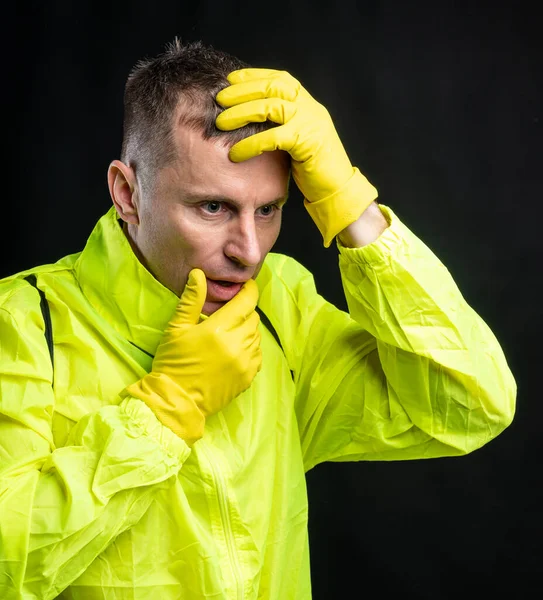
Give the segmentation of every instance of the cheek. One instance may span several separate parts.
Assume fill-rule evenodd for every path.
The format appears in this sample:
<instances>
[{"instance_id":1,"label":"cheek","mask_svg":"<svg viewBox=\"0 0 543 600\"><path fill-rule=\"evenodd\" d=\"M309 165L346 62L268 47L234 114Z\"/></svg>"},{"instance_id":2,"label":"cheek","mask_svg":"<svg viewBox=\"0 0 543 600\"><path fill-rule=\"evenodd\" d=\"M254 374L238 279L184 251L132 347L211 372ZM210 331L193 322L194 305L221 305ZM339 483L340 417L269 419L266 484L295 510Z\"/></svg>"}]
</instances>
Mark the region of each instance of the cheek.
<instances>
[{"instance_id":1,"label":"cheek","mask_svg":"<svg viewBox=\"0 0 543 600\"><path fill-rule=\"evenodd\" d=\"M181 258L187 265L204 267L215 261L218 254L222 255L224 246L224 231L220 228L215 227L211 228L200 225L196 226L190 222L186 222L175 230L170 245L170 251L172 259L179 261Z\"/></svg>"},{"instance_id":2,"label":"cheek","mask_svg":"<svg viewBox=\"0 0 543 600\"><path fill-rule=\"evenodd\" d=\"M148 231L156 248L160 248L162 252L170 252L178 258L179 252L190 252L193 247L197 244L198 232L196 228L192 225L188 216L182 210L166 210L162 207L155 210L153 215L149 215L148 223L149 227Z\"/></svg>"},{"instance_id":3,"label":"cheek","mask_svg":"<svg viewBox=\"0 0 543 600\"><path fill-rule=\"evenodd\" d=\"M275 243L279 235L281 227L281 218L282 216L280 212L273 221L273 222L262 228L259 238L260 238L260 248L263 253L268 253Z\"/></svg>"},{"instance_id":4,"label":"cheek","mask_svg":"<svg viewBox=\"0 0 543 600\"><path fill-rule=\"evenodd\" d=\"M146 257L153 270L171 283L179 269L180 265L189 260L197 244L193 233L188 229L179 215L174 215L158 210L153 215L149 214L142 231L143 237L140 241L144 244Z\"/></svg>"}]
</instances>

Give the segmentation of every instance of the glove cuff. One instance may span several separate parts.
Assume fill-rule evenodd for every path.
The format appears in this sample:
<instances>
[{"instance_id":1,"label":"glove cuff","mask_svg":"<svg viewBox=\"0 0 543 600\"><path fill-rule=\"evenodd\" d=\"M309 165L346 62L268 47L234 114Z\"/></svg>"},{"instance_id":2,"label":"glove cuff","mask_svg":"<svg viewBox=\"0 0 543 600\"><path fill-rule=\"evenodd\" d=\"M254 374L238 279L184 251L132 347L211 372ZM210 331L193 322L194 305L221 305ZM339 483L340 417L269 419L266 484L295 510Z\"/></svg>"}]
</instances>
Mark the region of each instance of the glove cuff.
<instances>
[{"instance_id":1,"label":"glove cuff","mask_svg":"<svg viewBox=\"0 0 543 600\"><path fill-rule=\"evenodd\" d=\"M193 400L185 395L181 387L174 382L170 377L161 373L151 372L138 381L130 385L121 393L121 397L131 396L141 400L153 411L159 421L191 446L204 435L205 417Z\"/></svg>"},{"instance_id":2,"label":"glove cuff","mask_svg":"<svg viewBox=\"0 0 543 600\"><path fill-rule=\"evenodd\" d=\"M338 234L349 225L357 220L366 209L378 196L377 190L356 167L353 167L353 174L344 186L330 196L315 202L310 202L304 198L304 205L323 236L324 247L328 248L337 234Z\"/></svg>"}]
</instances>

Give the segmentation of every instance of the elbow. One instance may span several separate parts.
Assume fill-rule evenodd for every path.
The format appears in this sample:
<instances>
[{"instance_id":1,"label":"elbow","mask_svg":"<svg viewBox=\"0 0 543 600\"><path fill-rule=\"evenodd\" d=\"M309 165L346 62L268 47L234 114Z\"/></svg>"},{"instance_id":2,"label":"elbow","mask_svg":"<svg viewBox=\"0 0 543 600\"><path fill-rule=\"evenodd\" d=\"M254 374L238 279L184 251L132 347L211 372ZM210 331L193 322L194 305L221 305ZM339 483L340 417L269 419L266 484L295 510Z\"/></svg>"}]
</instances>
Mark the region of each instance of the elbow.
<instances>
[{"instance_id":1,"label":"elbow","mask_svg":"<svg viewBox=\"0 0 543 600\"><path fill-rule=\"evenodd\" d=\"M486 443L496 438L512 424L516 413L517 391L517 384L513 374L502 355L501 361L494 359L489 363L485 373L485 377L480 379L479 395L473 403L476 412L479 416L475 421L480 421L481 433L485 434L484 438Z\"/></svg>"},{"instance_id":2,"label":"elbow","mask_svg":"<svg viewBox=\"0 0 543 600\"><path fill-rule=\"evenodd\" d=\"M480 448L500 436L512 423L514 419L516 410L516 401L517 391L514 382L507 386L486 394L476 404L476 408L469 412L472 414L468 421L469 442L466 454Z\"/></svg>"},{"instance_id":3,"label":"elbow","mask_svg":"<svg viewBox=\"0 0 543 600\"><path fill-rule=\"evenodd\" d=\"M496 422L496 434L494 437L510 426L514 419L516 410L517 392L517 387L515 379L510 370L507 369L502 372L502 377L497 379L500 383L486 396L486 406L489 406L488 411L492 416Z\"/></svg>"},{"instance_id":4,"label":"elbow","mask_svg":"<svg viewBox=\"0 0 543 600\"><path fill-rule=\"evenodd\" d=\"M516 406L516 387L513 381L506 386L497 386L490 390L479 388L476 392L473 388L469 391L464 388L463 393L452 397L448 407L446 421L440 421L438 427L443 429L437 433L434 429L434 437L447 446L454 455L467 455L481 448L499 436L510 426L514 419Z\"/></svg>"},{"instance_id":5,"label":"elbow","mask_svg":"<svg viewBox=\"0 0 543 600\"><path fill-rule=\"evenodd\" d=\"M493 416L495 423L495 433L493 437L495 437L511 425L514 419L516 411L517 388L514 380L507 388L503 389L502 394L492 398Z\"/></svg>"}]
</instances>

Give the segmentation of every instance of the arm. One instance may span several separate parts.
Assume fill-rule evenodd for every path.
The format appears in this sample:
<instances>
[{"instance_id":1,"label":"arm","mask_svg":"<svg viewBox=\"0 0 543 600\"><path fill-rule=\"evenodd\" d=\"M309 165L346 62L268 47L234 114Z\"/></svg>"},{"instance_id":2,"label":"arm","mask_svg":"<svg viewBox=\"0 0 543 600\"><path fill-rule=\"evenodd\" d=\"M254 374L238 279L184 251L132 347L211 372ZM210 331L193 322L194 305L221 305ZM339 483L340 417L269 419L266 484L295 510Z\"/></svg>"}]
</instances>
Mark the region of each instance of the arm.
<instances>
[{"instance_id":1,"label":"arm","mask_svg":"<svg viewBox=\"0 0 543 600\"><path fill-rule=\"evenodd\" d=\"M380 206L391 225L372 243L362 248L346 248L339 242L341 275L350 315L338 310L317 296L313 283L307 279L297 292L298 302L314 307L306 325L300 324L297 340L304 340L298 386L297 411L307 469L323 461L416 459L467 454L489 442L511 423L515 408L516 384L498 341L485 323L465 301L448 271L431 250L404 225L388 207Z\"/></svg>"},{"instance_id":2,"label":"arm","mask_svg":"<svg viewBox=\"0 0 543 600\"><path fill-rule=\"evenodd\" d=\"M506 427L513 417L516 386L497 340L482 319L468 306L449 273L433 253L393 215L392 211L376 204L377 191L350 161L326 109L312 98L299 82L286 72L266 69L243 69L229 74L230 85L218 93L217 101L227 109L217 116L217 128L229 130L266 118L280 125L240 140L230 150L230 159L238 162L267 151L279 149L290 153L293 178L304 197L304 204L323 237L325 248L339 237L340 269L350 315L336 309L316 293L312 277L305 271L286 284L295 290L297 309L291 317L282 317L296 329L291 360L298 374L296 407L307 469L324 460L403 459L464 454L482 446Z\"/></svg>"},{"instance_id":3,"label":"arm","mask_svg":"<svg viewBox=\"0 0 543 600\"><path fill-rule=\"evenodd\" d=\"M390 225L380 209L376 201L373 201L357 220L350 224L342 231L338 235L338 239L342 246L348 248L359 248L374 242L385 230Z\"/></svg>"},{"instance_id":4,"label":"arm","mask_svg":"<svg viewBox=\"0 0 543 600\"><path fill-rule=\"evenodd\" d=\"M0 310L1 363L0 368L0 596L5 600L24 597L52 599L75 580L115 537L135 524L146 512L156 491L169 483L179 470L190 451L185 442L161 424L143 402L129 397L117 405L106 406L86 416L74 427L65 447L55 448L52 432L54 397L51 385L51 367L38 312L33 311L29 301L17 311Z\"/></svg>"}]
</instances>

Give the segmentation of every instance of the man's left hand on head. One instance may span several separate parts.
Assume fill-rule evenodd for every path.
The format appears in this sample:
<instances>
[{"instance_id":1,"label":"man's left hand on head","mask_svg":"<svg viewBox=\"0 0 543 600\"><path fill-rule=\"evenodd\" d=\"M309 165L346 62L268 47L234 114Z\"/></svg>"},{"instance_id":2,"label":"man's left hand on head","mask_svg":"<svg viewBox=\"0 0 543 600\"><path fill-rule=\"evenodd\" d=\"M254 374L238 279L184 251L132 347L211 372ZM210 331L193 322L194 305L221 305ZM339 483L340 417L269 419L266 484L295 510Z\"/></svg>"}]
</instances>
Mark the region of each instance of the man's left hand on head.
<instances>
[{"instance_id":1,"label":"man's left hand on head","mask_svg":"<svg viewBox=\"0 0 543 600\"><path fill-rule=\"evenodd\" d=\"M271 121L279 125L248 137L233 145L230 151L230 159L235 162L243 161L267 151L282 150L290 153L293 178L304 197L306 207L322 234L325 246L329 246L334 236L345 227L357 219L377 196L377 191L352 164L340 139L328 110L313 98L297 79L284 70L248 68L231 72L228 77L230 85L219 92L216 97L217 102L226 109L216 118L216 124L219 129L227 131L242 127L252 122Z\"/></svg>"}]
</instances>

